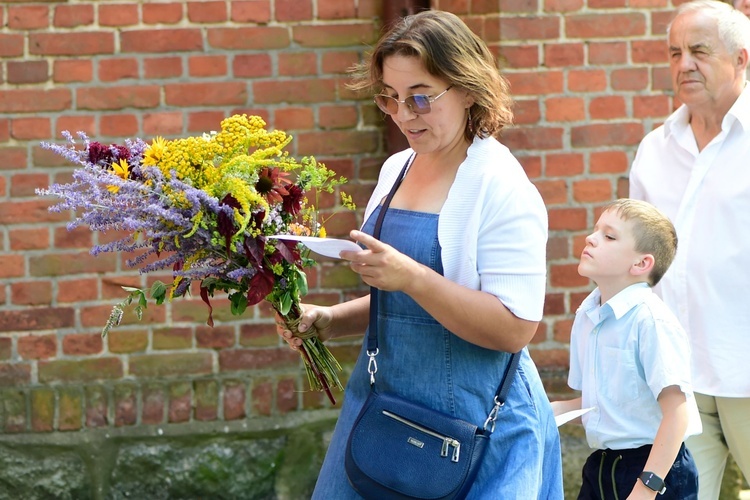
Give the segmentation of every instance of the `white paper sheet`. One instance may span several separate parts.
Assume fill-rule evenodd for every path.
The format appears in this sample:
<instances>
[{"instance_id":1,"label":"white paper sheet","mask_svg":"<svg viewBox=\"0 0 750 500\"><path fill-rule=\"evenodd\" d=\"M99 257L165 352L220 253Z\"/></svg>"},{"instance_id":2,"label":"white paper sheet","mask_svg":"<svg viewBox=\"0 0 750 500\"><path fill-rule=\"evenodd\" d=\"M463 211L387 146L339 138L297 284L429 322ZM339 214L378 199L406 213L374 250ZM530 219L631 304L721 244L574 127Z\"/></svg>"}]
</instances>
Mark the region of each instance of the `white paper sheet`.
<instances>
[{"instance_id":1,"label":"white paper sheet","mask_svg":"<svg viewBox=\"0 0 750 500\"><path fill-rule=\"evenodd\" d=\"M556 424L558 427L576 418L585 414L593 409L593 407L588 407L590 408L586 408L575 410L558 415L555 418Z\"/></svg>"},{"instance_id":2,"label":"white paper sheet","mask_svg":"<svg viewBox=\"0 0 750 500\"><path fill-rule=\"evenodd\" d=\"M275 239L295 241L300 242L314 252L327 257L336 258L340 258L339 254L342 250L359 251L363 249L351 240L347 240L332 238L325 238L305 236L289 235L274 235L266 237Z\"/></svg>"}]
</instances>

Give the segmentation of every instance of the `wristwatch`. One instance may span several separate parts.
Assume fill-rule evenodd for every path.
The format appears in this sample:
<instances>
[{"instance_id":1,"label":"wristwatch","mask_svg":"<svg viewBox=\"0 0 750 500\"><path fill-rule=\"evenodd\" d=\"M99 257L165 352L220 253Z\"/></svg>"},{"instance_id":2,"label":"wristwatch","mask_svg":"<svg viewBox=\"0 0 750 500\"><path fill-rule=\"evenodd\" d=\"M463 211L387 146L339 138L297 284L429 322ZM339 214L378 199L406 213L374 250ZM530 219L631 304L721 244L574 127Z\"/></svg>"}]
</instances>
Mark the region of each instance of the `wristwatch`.
<instances>
[{"instance_id":1,"label":"wristwatch","mask_svg":"<svg viewBox=\"0 0 750 500\"><path fill-rule=\"evenodd\" d=\"M666 491L666 487L664 482L662 478L652 472L648 471L643 471L639 477L645 486L661 495L663 495Z\"/></svg>"}]
</instances>

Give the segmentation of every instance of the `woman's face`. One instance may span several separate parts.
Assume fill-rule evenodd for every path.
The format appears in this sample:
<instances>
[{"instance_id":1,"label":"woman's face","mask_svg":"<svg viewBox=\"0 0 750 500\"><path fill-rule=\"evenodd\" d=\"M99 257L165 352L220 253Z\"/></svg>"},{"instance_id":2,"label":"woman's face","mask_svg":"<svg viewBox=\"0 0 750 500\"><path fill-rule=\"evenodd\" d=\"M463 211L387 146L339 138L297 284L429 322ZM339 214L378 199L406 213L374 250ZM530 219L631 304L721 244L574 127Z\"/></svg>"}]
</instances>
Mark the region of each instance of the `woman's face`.
<instances>
[{"instance_id":1,"label":"woman's face","mask_svg":"<svg viewBox=\"0 0 750 500\"><path fill-rule=\"evenodd\" d=\"M734 0L734 4L735 8L739 10L745 14L745 15L750 16L750 0Z\"/></svg>"},{"instance_id":2,"label":"woman's face","mask_svg":"<svg viewBox=\"0 0 750 500\"><path fill-rule=\"evenodd\" d=\"M397 55L384 58L382 74L384 88L382 93L401 101L412 95L423 94L433 98L440 96L430 104L431 110L425 114L415 114L406 103L399 103L397 112L390 116L406 137L412 149L419 154L430 154L450 151L454 147L467 145L464 133L468 116L467 110L472 102L464 90L452 86L449 82L431 75L427 72L418 58Z\"/></svg>"}]
</instances>

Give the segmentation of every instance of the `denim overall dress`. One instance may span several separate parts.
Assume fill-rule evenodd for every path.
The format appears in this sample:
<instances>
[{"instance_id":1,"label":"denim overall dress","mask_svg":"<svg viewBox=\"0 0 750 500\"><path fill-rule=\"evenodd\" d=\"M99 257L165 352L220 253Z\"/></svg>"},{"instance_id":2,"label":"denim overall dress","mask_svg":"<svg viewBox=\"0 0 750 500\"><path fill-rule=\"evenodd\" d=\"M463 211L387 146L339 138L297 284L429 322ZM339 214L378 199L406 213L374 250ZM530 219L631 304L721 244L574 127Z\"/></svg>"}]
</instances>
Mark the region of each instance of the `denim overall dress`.
<instances>
[{"instance_id":1,"label":"denim overall dress","mask_svg":"<svg viewBox=\"0 0 750 500\"><path fill-rule=\"evenodd\" d=\"M389 391L443 412L482 426L493 406L492 401L510 357L508 353L489 350L464 341L447 330L405 293L380 291L377 371L375 385L379 391ZM535 367L525 348L506 403L500 410L485 458L468 498L475 499L562 499L562 470L559 437L551 409ZM346 388L344 402L313 495L316 500L340 500L361 498L349 485L344 468L345 449L350 431L370 390L367 350L364 344ZM389 208L384 219L380 239L408 256L442 274L441 250L438 238L438 214ZM381 207L377 207L362 230L371 235Z\"/></svg>"}]
</instances>

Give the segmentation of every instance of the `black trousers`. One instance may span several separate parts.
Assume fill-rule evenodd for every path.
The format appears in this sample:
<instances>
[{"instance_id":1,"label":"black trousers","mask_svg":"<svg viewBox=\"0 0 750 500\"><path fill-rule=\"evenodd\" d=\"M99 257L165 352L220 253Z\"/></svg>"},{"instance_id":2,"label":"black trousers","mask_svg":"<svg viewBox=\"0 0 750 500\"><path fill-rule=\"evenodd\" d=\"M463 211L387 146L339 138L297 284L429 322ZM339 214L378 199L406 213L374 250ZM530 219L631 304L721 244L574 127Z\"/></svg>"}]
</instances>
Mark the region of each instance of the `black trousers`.
<instances>
[{"instance_id":1,"label":"black trousers","mask_svg":"<svg viewBox=\"0 0 750 500\"><path fill-rule=\"evenodd\" d=\"M583 483L577 500L625 500L632 490L644 467L651 449L651 444L634 449L614 450L608 449L596 451L589 456L583 468L582 475ZM696 500L698 489L698 474L696 466L687 448L683 443L670 471L664 479L667 490L664 495L657 495L657 499L662 500L670 499L679 500Z\"/></svg>"}]
</instances>

